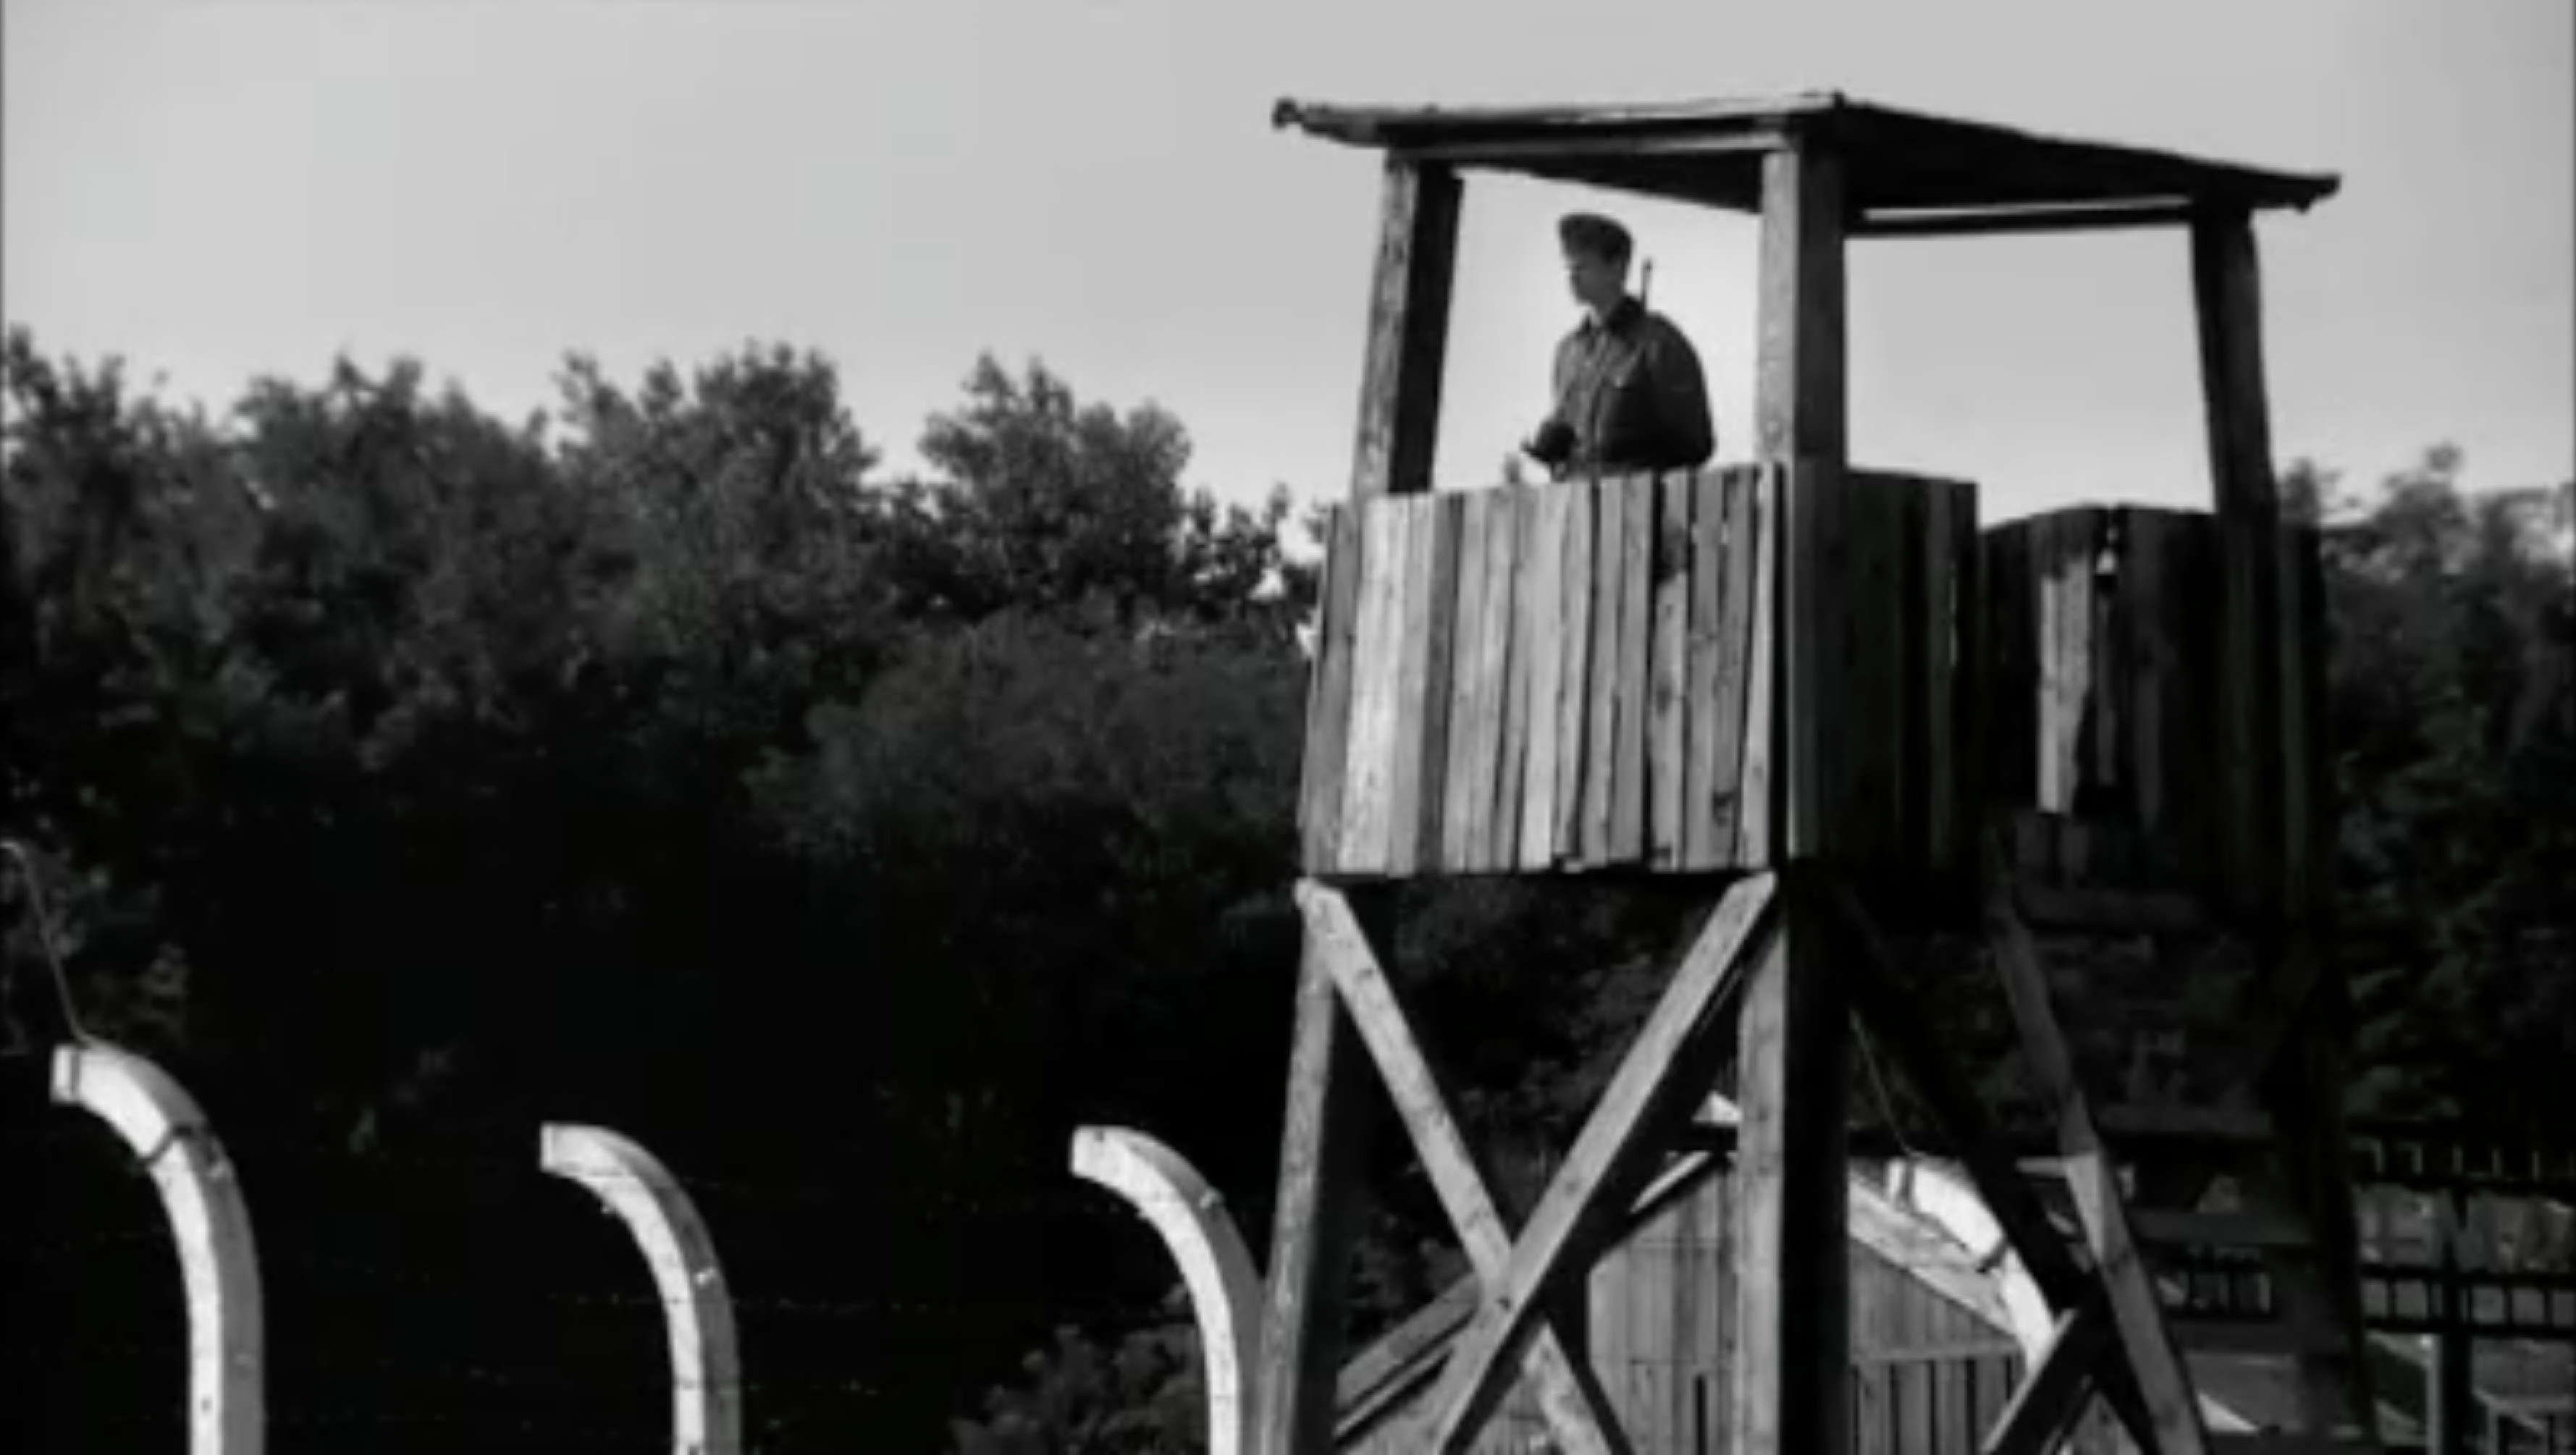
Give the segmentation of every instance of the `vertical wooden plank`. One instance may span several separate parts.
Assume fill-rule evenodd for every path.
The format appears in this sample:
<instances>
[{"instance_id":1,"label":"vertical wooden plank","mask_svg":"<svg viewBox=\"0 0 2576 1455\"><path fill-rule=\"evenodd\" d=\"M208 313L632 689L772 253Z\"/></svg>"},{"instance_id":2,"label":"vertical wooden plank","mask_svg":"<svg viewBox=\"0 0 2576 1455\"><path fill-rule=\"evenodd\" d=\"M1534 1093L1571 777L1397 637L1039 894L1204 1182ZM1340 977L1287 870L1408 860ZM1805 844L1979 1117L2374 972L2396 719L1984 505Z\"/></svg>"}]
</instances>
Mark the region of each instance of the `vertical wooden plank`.
<instances>
[{"instance_id":1,"label":"vertical wooden plank","mask_svg":"<svg viewBox=\"0 0 2576 1455\"><path fill-rule=\"evenodd\" d=\"M2178 518L2168 546L2172 587L2168 592L2179 660L2164 693L2168 703L2164 777L2175 789L2168 799L2170 816L2181 821L2175 832L2188 847L2188 885L2202 888L2230 873L2229 833L2236 805L2222 801L2239 769L2232 763L2228 719L2233 691L2225 676L2224 622L2229 609L2225 599L2222 522L2203 516Z\"/></svg>"},{"instance_id":2,"label":"vertical wooden plank","mask_svg":"<svg viewBox=\"0 0 2576 1455\"><path fill-rule=\"evenodd\" d=\"M2038 804L2034 723L2039 706L2035 651L2038 636L2031 564L2035 523L2024 519L1983 533L1980 552L1980 588L1977 642L1982 654L1975 712L1983 805L2008 811Z\"/></svg>"},{"instance_id":3,"label":"vertical wooden plank","mask_svg":"<svg viewBox=\"0 0 2576 1455\"><path fill-rule=\"evenodd\" d=\"M1828 464L1797 459L1787 463L1783 479L1778 571L1776 647L1775 801L1782 809L1780 851L1794 859L1818 857L1833 852L1827 829L1828 807L1822 800L1828 764L1835 760L1840 739L1852 726L1846 716L1816 711L1828 697L1824 673L1833 659L1829 608L1836 602L1828 572L1848 559L1835 527L1843 523L1842 474Z\"/></svg>"},{"instance_id":4,"label":"vertical wooden plank","mask_svg":"<svg viewBox=\"0 0 2576 1455\"><path fill-rule=\"evenodd\" d=\"M1759 466L1729 469L1723 482L1724 554L1717 611L1718 658L1710 771L1703 791L1711 818L1712 847L1706 867L1721 867L1738 862L1738 828L1745 759L1747 705L1752 665L1750 654L1757 608L1757 562L1763 516L1758 511L1763 470Z\"/></svg>"},{"instance_id":5,"label":"vertical wooden plank","mask_svg":"<svg viewBox=\"0 0 2576 1455\"><path fill-rule=\"evenodd\" d=\"M1566 527L1569 507L1580 498L1571 490L1559 488L1533 491L1533 532L1523 570L1531 601L1526 642L1530 665L1526 711L1528 726L1519 844L1512 861L1523 871L1544 871L1552 862L1557 809L1556 789L1562 769L1559 701L1564 660Z\"/></svg>"},{"instance_id":6,"label":"vertical wooden plank","mask_svg":"<svg viewBox=\"0 0 2576 1455\"><path fill-rule=\"evenodd\" d=\"M1617 680L1621 664L1620 639L1625 561L1625 495L1616 479L1598 482L1593 550L1592 640L1587 689L1586 769L1583 790L1582 862L1593 867L1608 862L1611 854L1617 744Z\"/></svg>"},{"instance_id":7,"label":"vertical wooden plank","mask_svg":"<svg viewBox=\"0 0 2576 1455\"><path fill-rule=\"evenodd\" d=\"M1963 872L1975 861L1970 851L1971 836L1984 832L1986 810L1993 797L1984 775L1986 763L1980 748L1986 723L1985 689L1989 672L1986 603L1991 587L1985 573L1987 563L1980 536L1980 493L1975 485L1958 486L1952 522L1954 581L1952 614L1955 672L1952 704L1948 717L1953 743L1954 782L1948 865Z\"/></svg>"},{"instance_id":8,"label":"vertical wooden plank","mask_svg":"<svg viewBox=\"0 0 2576 1455\"><path fill-rule=\"evenodd\" d=\"M1595 536L1601 490L1591 481L1561 487L1569 496L1565 525L1559 643L1563 653L1558 678L1557 766L1552 856L1558 864L1578 862L1582 858L1587 816L1583 794L1588 782L1591 656L1594 629L1592 604L1597 594Z\"/></svg>"},{"instance_id":9,"label":"vertical wooden plank","mask_svg":"<svg viewBox=\"0 0 2576 1455\"><path fill-rule=\"evenodd\" d=\"M1474 862L1473 837L1486 805L1476 777L1475 740L1477 732L1479 673L1488 621L1484 600L1487 580L1488 531L1493 495L1488 491L1469 491L1461 496L1460 546L1456 577L1456 628L1452 643L1451 704L1447 725L1448 760L1444 781L1445 808L1441 867L1448 872L1466 871Z\"/></svg>"},{"instance_id":10,"label":"vertical wooden plank","mask_svg":"<svg viewBox=\"0 0 2576 1455\"><path fill-rule=\"evenodd\" d=\"M1427 593L1429 607L1420 735L1416 747L1420 763L1418 809L1413 828L1417 866L1425 872L1442 868L1449 764L1449 717L1452 700L1458 600L1457 577L1461 549L1462 497L1452 493L1423 496L1430 547Z\"/></svg>"},{"instance_id":11,"label":"vertical wooden plank","mask_svg":"<svg viewBox=\"0 0 2576 1455\"><path fill-rule=\"evenodd\" d=\"M1741 1451L1842 1450L1849 1448L1843 1375L1849 1364L1850 1271L1845 1090L1848 1070L1849 1020L1825 963L1813 906L1804 892L1788 895L1780 937L1750 972L1740 1009L1738 1075L1739 1124L1735 1168L1738 1320L1730 1449Z\"/></svg>"},{"instance_id":12,"label":"vertical wooden plank","mask_svg":"<svg viewBox=\"0 0 2576 1455\"><path fill-rule=\"evenodd\" d=\"M1382 185L1381 223L1359 409L1352 492L1354 501L1429 490L1440 409L1462 187L1454 171L1389 156Z\"/></svg>"},{"instance_id":13,"label":"vertical wooden plank","mask_svg":"<svg viewBox=\"0 0 2576 1455\"><path fill-rule=\"evenodd\" d=\"M2132 773L2131 795L2139 828L2151 847L2163 840L2170 830L2164 762L2168 731L2163 683L2173 668L2173 653L2165 613L2171 516L2163 511L2139 509L2129 512L2119 587L2121 646L2130 694L2125 755Z\"/></svg>"},{"instance_id":14,"label":"vertical wooden plank","mask_svg":"<svg viewBox=\"0 0 2576 1455\"><path fill-rule=\"evenodd\" d=\"M1658 526L1652 542L1653 600L1651 611L1649 742L1645 777L1649 803L1649 860L1658 869L1680 868L1684 836L1684 757L1686 742L1685 698L1690 640L1688 607L1692 585L1692 515L1696 479L1690 472L1674 472L1658 481L1652 496Z\"/></svg>"},{"instance_id":15,"label":"vertical wooden plank","mask_svg":"<svg viewBox=\"0 0 2576 1455\"><path fill-rule=\"evenodd\" d=\"M1812 482L1839 479L1847 461L1845 339L1844 187L1840 159L1826 151L1794 147L1765 155L1756 392L1756 432L1759 457L1792 469L1782 499L1784 556L1776 563L1785 584L1783 603L1809 595L1799 584L1820 562L1810 552L1822 539L1806 515L1822 502ZM1774 793L1786 788L1786 858L1824 851L1817 835L1816 770L1807 760L1821 723L1805 714L1806 676L1817 664L1803 614L1783 615L1780 647L1787 680L1778 743L1787 760L1774 765ZM1804 1449L1807 1414L1799 1414L1794 1444ZM1837 1417L1821 1428L1840 1429Z\"/></svg>"},{"instance_id":16,"label":"vertical wooden plank","mask_svg":"<svg viewBox=\"0 0 2576 1455\"><path fill-rule=\"evenodd\" d=\"M1475 492L1485 498L1483 613L1472 701L1477 718L1469 738L1466 771L1473 775L1467 833L1467 870L1484 871L1494 867L1494 820L1499 808L1499 781L1513 607L1514 511L1509 496L1491 490Z\"/></svg>"},{"instance_id":17,"label":"vertical wooden plank","mask_svg":"<svg viewBox=\"0 0 2576 1455\"><path fill-rule=\"evenodd\" d=\"M1656 481L1650 473L1623 479L1620 492L1623 518L1617 712L1610 855L1616 864L1635 864L1644 860L1646 806L1645 755L1649 734L1651 642Z\"/></svg>"},{"instance_id":18,"label":"vertical wooden plank","mask_svg":"<svg viewBox=\"0 0 2576 1455\"><path fill-rule=\"evenodd\" d=\"M2223 560L2220 695L2227 782L2217 785L2225 827L2222 874L2235 906L2260 911L2272 892L2270 853L2280 815L2281 766L2277 760L2273 648L2277 608L2271 542L2281 519L2272 467L2256 243L2249 213L2213 213L2195 220L2190 231L2195 303L2212 474Z\"/></svg>"},{"instance_id":19,"label":"vertical wooden plank","mask_svg":"<svg viewBox=\"0 0 2576 1455\"><path fill-rule=\"evenodd\" d=\"M1913 637L1904 609L1902 552L1910 490L1898 479L1846 470L1837 481L1842 563L1816 579L1826 596L1809 602L1810 619L1828 627L1826 659L1818 664L1817 696L1804 711L1819 723L1815 741L1831 745L1831 755L1818 764L1823 812L1822 843L1845 864L1880 864L1898 839L1907 780L1900 766L1911 746L1903 731L1906 714L1903 662Z\"/></svg>"},{"instance_id":20,"label":"vertical wooden plank","mask_svg":"<svg viewBox=\"0 0 2576 1455\"><path fill-rule=\"evenodd\" d=\"M1779 628L1778 555L1781 543L1781 505L1786 473L1778 466L1765 466L1754 483L1749 534L1754 544L1751 596L1746 615L1747 657L1745 671L1742 766L1735 804L1738 835L1735 865L1743 870L1770 866L1777 858L1773 830L1773 810L1778 798L1773 781L1772 761L1779 739L1776 694L1780 672L1775 644Z\"/></svg>"},{"instance_id":21,"label":"vertical wooden plank","mask_svg":"<svg viewBox=\"0 0 2576 1455\"><path fill-rule=\"evenodd\" d=\"M1331 510L1321 607L1316 634L1303 774L1303 859L1308 874L1327 874L1339 870L1343 788L1349 737L1356 614L1362 568L1359 508L1343 504Z\"/></svg>"},{"instance_id":22,"label":"vertical wooden plank","mask_svg":"<svg viewBox=\"0 0 2576 1455\"><path fill-rule=\"evenodd\" d=\"M2115 634L2118 585L2116 548L2123 534L2125 511L2115 507L2095 511L2095 528L2086 541L2087 635L2089 650L2089 684L2079 761L2083 764L2080 786L2087 796L2086 817L2098 820L2109 818L2124 793L2126 774L2119 747L2124 706L2123 672Z\"/></svg>"},{"instance_id":23,"label":"vertical wooden plank","mask_svg":"<svg viewBox=\"0 0 2576 1455\"><path fill-rule=\"evenodd\" d=\"M1978 1424L1974 1389L1975 1361L1968 1357L1951 1357L1941 1361L1945 1381L1941 1401L1945 1432L1944 1447L1961 1455L1975 1455L1983 1430Z\"/></svg>"},{"instance_id":24,"label":"vertical wooden plank","mask_svg":"<svg viewBox=\"0 0 2576 1455\"><path fill-rule=\"evenodd\" d=\"M1855 1373L1857 1390L1852 1420L1853 1455L1894 1455L1887 1442L1885 1424L1886 1364L1883 1360L1861 1359L1861 1333L1855 1328Z\"/></svg>"},{"instance_id":25,"label":"vertical wooden plank","mask_svg":"<svg viewBox=\"0 0 2576 1455\"><path fill-rule=\"evenodd\" d=\"M1421 742L1425 727L1424 705L1432 620L1430 586L1435 538L1430 519L1436 500L1427 494L1388 499L1380 508L1394 514L1396 550L1403 564L1396 584L1398 672L1394 716L1394 751L1388 790L1388 872L1396 877L1414 874L1420 861L1417 850L1421 813L1422 763Z\"/></svg>"},{"instance_id":26,"label":"vertical wooden plank","mask_svg":"<svg viewBox=\"0 0 2576 1455\"><path fill-rule=\"evenodd\" d=\"M2042 522L2043 576L2041 581L2043 729L2040 804L2044 811L2060 814L2073 813L2082 766L2083 715L2089 686L2090 578L2084 541L2089 532L2091 510L2059 512Z\"/></svg>"},{"instance_id":27,"label":"vertical wooden plank","mask_svg":"<svg viewBox=\"0 0 2576 1455\"><path fill-rule=\"evenodd\" d=\"M1358 1228L1367 1117L1367 1054L1340 1003L1330 971L1310 933L1301 967L1262 1334L1257 1350L1252 1449L1256 1455L1308 1455L1333 1448L1336 1382L1341 1363L1349 1254Z\"/></svg>"},{"instance_id":28,"label":"vertical wooden plank","mask_svg":"<svg viewBox=\"0 0 2576 1455\"><path fill-rule=\"evenodd\" d=\"M1495 805L1485 862L1489 869L1508 871L1515 867L1529 742L1533 639L1538 629L1537 574L1534 564L1538 491L1523 489L1499 492L1495 509L1508 521L1511 550L1508 571L1499 600L1507 644L1499 691L1500 740L1496 768Z\"/></svg>"},{"instance_id":29,"label":"vertical wooden plank","mask_svg":"<svg viewBox=\"0 0 2576 1455\"><path fill-rule=\"evenodd\" d=\"M1710 467L1690 478L1686 559L1684 675L1681 706L1683 740L1679 778L1680 865L1691 870L1718 866L1718 805L1714 794L1719 736L1719 676L1726 638L1723 622L1729 471Z\"/></svg>"},{"instance_id":30,"label":"vertical wooden plank","mask_svg":"<svg viewBox=\"0 0 2576 1455\"><path fill-rule=\"evenodd\" d=\"M1353 705L1343 813L1342 865L1347 874L1382 875L1388 868L1390 839L1388 812L1394 755L1402 620L1397 592L1405 562L1401 552L1400 520L1397 512L1382 504L1362 507L1362 584L1355 641Z\"/></svg>"}]
</instances>

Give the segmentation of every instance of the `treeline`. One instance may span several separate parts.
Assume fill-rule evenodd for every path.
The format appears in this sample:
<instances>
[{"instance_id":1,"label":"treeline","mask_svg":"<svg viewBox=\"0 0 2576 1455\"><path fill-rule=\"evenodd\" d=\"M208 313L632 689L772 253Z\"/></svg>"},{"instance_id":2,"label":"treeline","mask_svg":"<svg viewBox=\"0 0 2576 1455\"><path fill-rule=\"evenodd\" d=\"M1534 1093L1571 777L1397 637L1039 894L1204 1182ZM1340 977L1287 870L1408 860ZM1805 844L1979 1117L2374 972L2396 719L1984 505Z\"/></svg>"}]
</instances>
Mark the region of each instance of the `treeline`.
<instances>
[{"instance_id":1,"label":"treeline","mask_svg":"<svg viewBox=\"0 0 2576 1455\"><path fill-rule=\"evenodd\" d=\"M660 1407L648 1308L590 1327L525 1290L631 1286L571 1192L532 1189L539 1120L595 1120L635 1135L697 1182L743 1303L752 1431L762 1452L973 1447L989 1386L1020 1386L1022 1415L1094 1450L1164 1449L1189 1422L1187 1345L1157 1304L1174 1280L1150 1234L1064 1167L1073 1126L1118 1122L1170 1140L1226 1191L1256 1244L1267 1229L1298 934L1290 898L1313 538L1281 492L1253 511L1187 489L1188 435L1166 412L1081 401L1046 369L981 362L918 439L926 479L888 478L823 359L761 346L624 385L575 358L547 415L502 421L408 364L254 385L220 417L130 388L118 367L51 358L11 330L0 526L0 830L41 852L72 992L60 1005L18 883L8 889L0 1148L49 1229L141 1216L117 1158L43 1113L41 1049L81 1025L163 1060L202 1096L239 1152L271 1261L278 1451L563 1448L585 1421L651 1430ZM2331 507L2336 719L2344 793L2343 947L2360 989L2363 1103L2538 1124L2575 1100L2576 717L2564 491L2466 497L2440 451L2365 500ZM1596 1088L1678 922L1658 896L1473 885L1415 894L1399 959L1472 1130L1525 1187ZM175 1408L177 1363L108 1359L167 1278L165 1250L127 1252L130 1296L83 1272L53 1238L1 1249L0 1368L85 1449L161 1448L168 1433L106 1418L138 1386ZM1383 1318L1457 1266L1391 1135L1361 1304ZM334 1420L356 1408L423 1412L354 1434ZM2294 492L2326 509L2327 480L2301 471ZM614 1357L564 1354L576 1333Z\"/></svg>"}]
</instances>

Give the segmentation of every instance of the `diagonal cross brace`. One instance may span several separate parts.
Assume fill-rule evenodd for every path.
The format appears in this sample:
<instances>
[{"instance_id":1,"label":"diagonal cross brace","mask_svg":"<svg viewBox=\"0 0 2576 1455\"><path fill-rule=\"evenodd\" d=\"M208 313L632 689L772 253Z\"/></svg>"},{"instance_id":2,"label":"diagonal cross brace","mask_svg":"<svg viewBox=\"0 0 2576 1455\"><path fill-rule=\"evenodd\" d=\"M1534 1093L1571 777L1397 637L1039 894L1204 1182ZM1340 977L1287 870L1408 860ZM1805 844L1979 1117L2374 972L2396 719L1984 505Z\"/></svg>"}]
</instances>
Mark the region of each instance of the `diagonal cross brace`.
<instances>
[{"instance_id":1,"label":"diagonal cross brace","mask_svg":"<svg viewBox=\"0 0 2576 1455\"><path fill-rule=\"evenodd\" d=\"M1345 898L1331 889L1305 882L1296 893L1311 943L1320 954L1385 1081L1401 1117L1479 1281L1489 1290L1500 1282L1511 1254L1511 1235L1446 1104L1435 1077L1415 1045L1393 991ZM1586 1362L1573 1358L1552 1327L1538 1342L1531 1367L1542 1411L1560 1442L1581 1455L1629 1455L1615 1412Z\"/></svg>"},{"instance_id":2,"label":"diagonal cross brace","mask_svg":"<svg viewBox=\"0 0 2576 1455\"><path fill-rule=\"evenodd\" d=\"M1985 1442L1984 1450L2000 1455L2043 1449L2078 1415L2097 1382L2140 1448L2152 1448L2154 1427L2148 1408L2126 1364L2100 1362L2099 1356L2116 1342L2093 1268L2062 1240L2045 1209L1996 1135L1977 1093L1942 1055L1887 946L1847 884L1828 880L1819 893L1841 952L1833 957L1856 1013L1875 1037L1886 1044L1944 1137L1956 1149L1979 1195L2061 1321L2057 1333Z\"/></svg>"},{"instance_id":3,"label":"diagonal cross brace","mask_svg":"<svg viewBox=\"0 0 2576 1455\"><path fill-rule=\"evenodd\" d=\"M1547 1396L1549 1351L1561 1349L1544 1313L1584 1247L1621 1214L1652 1153L1661 1124L1688 1113L1723 1047L1721 1013L1753 950L1765 950L1776 880L1762 874L1730 888L1673 977L1517 1244L1510 1244L1438 1100L1437 1090L1394 1014L1393 1000L1344 907L1325 893L1301 892L1314 935L1348 940L1331 962L1357 972L1342 980L1346 996L1367 1037L1402 1105L1411 1094L1430 1116L1405 1106L1406 1120L1476 1264L1486 1301L1454 1347L1431 1409L1437 1421L1427 1448L1445 1455L1463 1450L1503 1393L1511 1358L1534 1336L1540 1353L1542 1398ZM1493 1254L1490 1268L1478 1246Z\"/></svg>"},{"instance_id":4,"label":"diagonal cross brace","mask_svg":"<svg viewBox=\"0 0 2576 1455\"><path fill-rule=\"evenodd\" d=\"M2115 1357L2120 1343L2106 1288L2096 1281L2068 1311L2058 1336L2033 1370L2024 1388L2047 1393L2045 1399L2035 1395L2029 1410L2017 1399L1984 1447L2000 1455L2044 1448L2047 1431L2072 1421L2086 1395L2096 1386L2115 1392L2132 1383L2129 1368ZM2291 957L2289 972L2230 1082L2236 1087L2223 1103L2242 1106L2251 1100L2247 1090L2269 1075L2293 1037L2322 981L2317 955L2308 951ZM2186 1209L2196 1206L2218 1174L2216 1162L2206 1159L2179 1172L2157 1196L2157 1204Z\"/></svg>"}]
</instances>

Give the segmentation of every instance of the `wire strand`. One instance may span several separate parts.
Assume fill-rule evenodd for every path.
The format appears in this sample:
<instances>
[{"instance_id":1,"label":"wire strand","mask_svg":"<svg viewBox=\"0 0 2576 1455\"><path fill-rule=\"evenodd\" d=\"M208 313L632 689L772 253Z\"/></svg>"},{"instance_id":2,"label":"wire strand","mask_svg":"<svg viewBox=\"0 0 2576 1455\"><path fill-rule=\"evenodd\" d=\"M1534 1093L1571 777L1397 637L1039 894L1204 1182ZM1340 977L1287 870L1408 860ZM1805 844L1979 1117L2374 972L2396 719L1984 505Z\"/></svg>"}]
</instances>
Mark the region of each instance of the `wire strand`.
<instances>
[{"instance_id":1,"label":"wire strand","mask_svg":"<svg viewBox=\"0 0 2576 1455\"><path fill-rule=\"evenodd\" d=\"M80 1019L57 942L44 884L31 851L15 838L0 838L0 850L5 850L17 862L22 880L27 886L29 909L35 926L40 952L48 967L64 1026L72 1040L86 1047L98 1044Z\"/></svg>"}]
</instances>

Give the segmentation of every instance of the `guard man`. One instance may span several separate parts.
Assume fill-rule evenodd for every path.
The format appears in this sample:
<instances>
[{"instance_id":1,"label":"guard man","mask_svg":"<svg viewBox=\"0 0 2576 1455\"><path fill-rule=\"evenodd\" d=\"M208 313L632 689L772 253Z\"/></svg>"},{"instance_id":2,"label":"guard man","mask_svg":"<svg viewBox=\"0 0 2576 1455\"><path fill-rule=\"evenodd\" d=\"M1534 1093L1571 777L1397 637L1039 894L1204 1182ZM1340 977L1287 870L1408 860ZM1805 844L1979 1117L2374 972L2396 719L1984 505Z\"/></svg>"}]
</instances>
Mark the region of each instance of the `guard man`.
<instances>
[{"instance_id":1,"label":"guard man","mask_svg":"<svg viewBox=\"0 0 2576 1455\"><path fill-rule=\"evenodd\" d=\"M1585 309L1585 319L1559 344L1553 365L1554 407L1522 450L1559 480L1698 467L1713 455L1715 440L1701 365L1692 346L1675 325L1626 291L1633 241L1621 224L1596 214L1573 213L1560 220L1559 233L1573 298Z\"/></svg>"}]
</instances>

